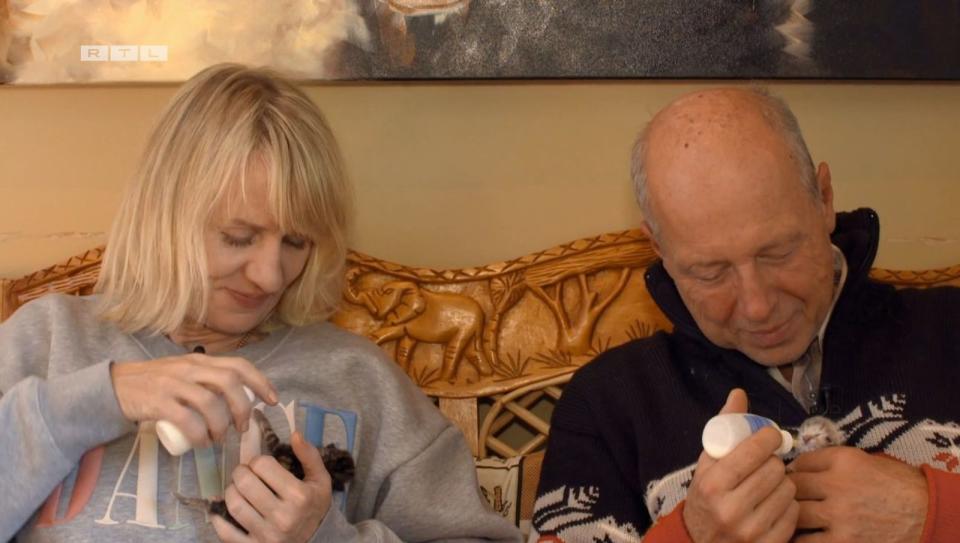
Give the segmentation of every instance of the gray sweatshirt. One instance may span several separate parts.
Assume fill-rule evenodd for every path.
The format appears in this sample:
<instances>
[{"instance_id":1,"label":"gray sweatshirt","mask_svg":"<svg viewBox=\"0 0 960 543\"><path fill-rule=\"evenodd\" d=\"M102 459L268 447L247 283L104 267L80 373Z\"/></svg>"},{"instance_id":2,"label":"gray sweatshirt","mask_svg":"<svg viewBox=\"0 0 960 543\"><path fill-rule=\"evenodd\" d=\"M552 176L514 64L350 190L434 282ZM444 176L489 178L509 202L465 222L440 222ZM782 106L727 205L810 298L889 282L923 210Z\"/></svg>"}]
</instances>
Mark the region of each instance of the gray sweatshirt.
<instances>
[{"instance_id":1,"label":"gray sweatshirt","mask_svg":"<svg viewBox=\"0 0 960 543\"><path fill-rule=\"evenodd\" d=\"M169 456L156 439L152 423L134 424L123 418L112 387L109 364L184 354L185 349L161 335L125 334L93 315L93 298L49 295L21 307L0 329L0 543L14 537L23 542L104 541L216 541L215 533L203 513L179 504L172 492L204 497L221 495L233 466L255 454L260 438L250 432L208 449L196 449L178 458ZM270 379L279 392L281 406L263 408L282 440L295 425L315 442L334 443L351 450L357 465L355 478L343 493L335 493L334 502L312 541L348 542L371 541L520 541L519 531L487 507L479 492L471 456L462 436L379 348L360 337L325 323L301 328L284 328L231 354L249 359Z\"/></svg>"}]
</instances>

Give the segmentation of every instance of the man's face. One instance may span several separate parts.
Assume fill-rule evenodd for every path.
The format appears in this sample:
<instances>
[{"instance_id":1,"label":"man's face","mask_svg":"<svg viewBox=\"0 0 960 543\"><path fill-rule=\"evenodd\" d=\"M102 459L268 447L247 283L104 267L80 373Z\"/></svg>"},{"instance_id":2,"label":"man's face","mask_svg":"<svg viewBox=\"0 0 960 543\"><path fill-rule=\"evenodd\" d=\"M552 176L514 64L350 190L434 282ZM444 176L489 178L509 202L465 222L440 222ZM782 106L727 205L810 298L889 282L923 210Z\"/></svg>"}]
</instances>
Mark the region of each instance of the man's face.
<instances>
[{"instance_id":1,"label":"man's face","mask_svg":"<svg viewBox=\"0 0 960 543\"><path fill-rule=\"evenodd\" d=\"M801 182L796 166L783 142L766 134L747 131L732 138L728 131L713 135L708 128L696 133L683 133L674 141L652 141L648 153L651 203L659 226L658 249L684 303L707 338L718 346L738 350L757 362L771 367L796 360L809 346L829 310L833 294L833 259L829 236L835 224L828 169L822 164L817 174L821 195L817 201Z\"/></svg>"}]
</instances>

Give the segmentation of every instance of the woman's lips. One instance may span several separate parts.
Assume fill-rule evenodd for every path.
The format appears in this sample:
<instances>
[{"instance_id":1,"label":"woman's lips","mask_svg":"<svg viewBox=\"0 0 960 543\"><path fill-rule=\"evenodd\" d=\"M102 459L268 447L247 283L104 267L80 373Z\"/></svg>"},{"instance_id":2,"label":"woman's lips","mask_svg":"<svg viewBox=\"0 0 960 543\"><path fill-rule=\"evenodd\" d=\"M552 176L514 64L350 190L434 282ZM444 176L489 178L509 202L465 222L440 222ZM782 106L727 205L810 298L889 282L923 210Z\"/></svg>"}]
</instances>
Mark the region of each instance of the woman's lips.
<instances>
[{"instance_id":1,"label":"woman's lips","mask_svg":"<svg viewBox=\"0 0 960 543\"><path fill-rule=\"evenodd\" d=\"M247 309L256 309L263 305L263 303L270 297L267 295L250 295L230 289L226 289L227 291L236 302L240 306Z\"/></svg>"}]
</instances>

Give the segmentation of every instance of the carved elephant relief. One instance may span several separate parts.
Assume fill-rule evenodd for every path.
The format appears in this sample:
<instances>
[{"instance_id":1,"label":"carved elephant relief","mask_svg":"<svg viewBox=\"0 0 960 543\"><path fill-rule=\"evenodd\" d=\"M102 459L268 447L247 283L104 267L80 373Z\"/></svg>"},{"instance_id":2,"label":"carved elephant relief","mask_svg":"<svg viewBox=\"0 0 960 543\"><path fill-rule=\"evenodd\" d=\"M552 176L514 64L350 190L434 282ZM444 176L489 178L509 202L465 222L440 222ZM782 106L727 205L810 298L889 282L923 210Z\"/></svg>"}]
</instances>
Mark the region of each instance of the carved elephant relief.
<instances>
[{"instance_id":1,"label":"carved elephant relief","mask_svg":"<svg viewBox=\"0 0 960 543\"><path fill-rule=\"evenodd\" d=\"M375 287L358 290L349 277L344 296L351 303L365 307L370 314L380 322L379 327L368 335L379 345L397 340L396 360L404 371L409 373L412 352L419 341L444 345L440 377L451 383L455 381L463 358L467 358L481 376L493 375L489 353L485 353L483 339L485 315L480 303L469 297L461 294L429 291L412 282L397 280Z\"/></svg>"}]
</instances>

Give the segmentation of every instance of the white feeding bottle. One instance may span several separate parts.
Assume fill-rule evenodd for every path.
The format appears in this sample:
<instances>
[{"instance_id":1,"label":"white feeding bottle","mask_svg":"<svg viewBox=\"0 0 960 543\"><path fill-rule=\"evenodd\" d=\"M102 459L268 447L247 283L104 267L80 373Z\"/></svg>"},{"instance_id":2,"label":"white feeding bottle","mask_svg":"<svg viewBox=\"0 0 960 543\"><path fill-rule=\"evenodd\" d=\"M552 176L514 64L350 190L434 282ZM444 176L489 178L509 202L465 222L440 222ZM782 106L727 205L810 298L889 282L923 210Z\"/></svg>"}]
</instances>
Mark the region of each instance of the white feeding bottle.
<instances>
[{"instance_id":1,"label":"white feeding bottle","mask_svg":"<svg viewBox=\"0 0 960 543\"><path fill-rule=\"evenodd\" d=\"M161 420L156 422L155 429L158 438L170 455L179 457L194 447L180 429L171 422L166 420ZM249 401L254 402L255 396L251 389L246 386L242 387ZM198 346L192 351L195 353L204 354L205 350L203 346Z\"/></svg>"},{"instance_id":2,"label":"white feeding bottle","mask_svg":"<svg viewBox=\"0 0 960 543\"><path fill-rule=\"evenodd\" d=\"M771 427L779 431L782 437L782 444L775 454L784 455L791 451L794 444L794 439L790 433L781 429L771 420L761 416L751 414L734 413L716 415L708 421L704 428L702 436L703 450L714 459L719 459L725 456L744 440L764 427Z\"/></svg>"},{"instance_id":3,"label":"white feeding bottle","mask_svg":"<svg viewBox=\"0 0 960 543\"><path fill-rule=\"evenodd\" d=\"M155 428L158 438L170 455L179 457L194 447L180 429L171 422L166 420L157 421ZM255 401L255 395L248 387L244 386L244 391L251 402Z\"/></svg>"}]
</instances>

